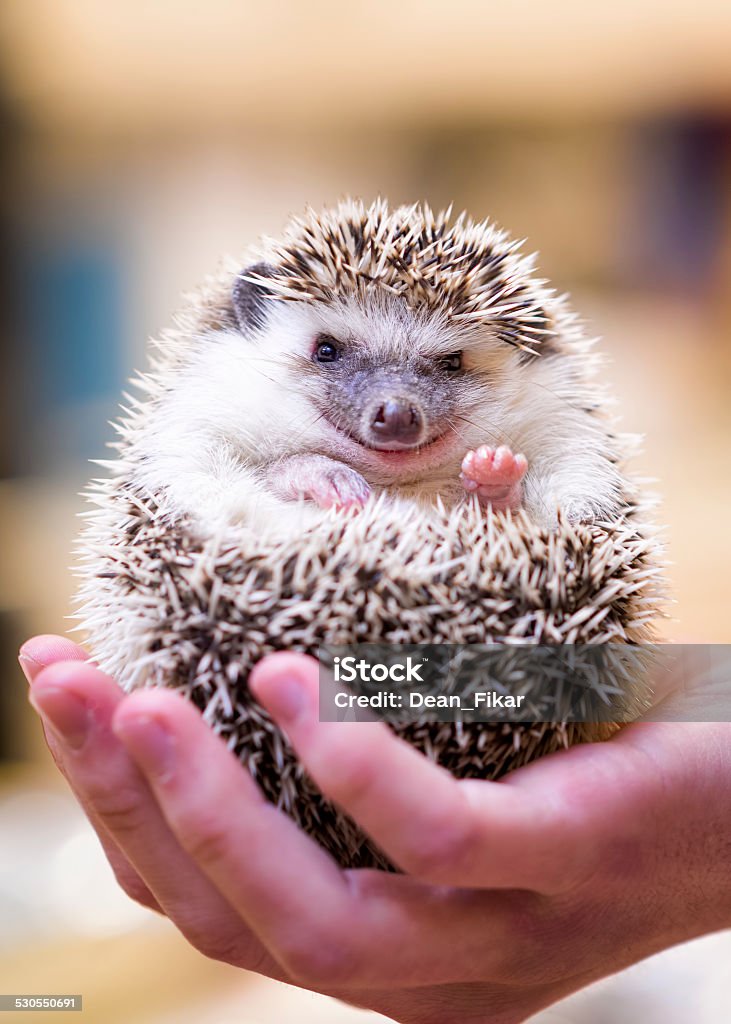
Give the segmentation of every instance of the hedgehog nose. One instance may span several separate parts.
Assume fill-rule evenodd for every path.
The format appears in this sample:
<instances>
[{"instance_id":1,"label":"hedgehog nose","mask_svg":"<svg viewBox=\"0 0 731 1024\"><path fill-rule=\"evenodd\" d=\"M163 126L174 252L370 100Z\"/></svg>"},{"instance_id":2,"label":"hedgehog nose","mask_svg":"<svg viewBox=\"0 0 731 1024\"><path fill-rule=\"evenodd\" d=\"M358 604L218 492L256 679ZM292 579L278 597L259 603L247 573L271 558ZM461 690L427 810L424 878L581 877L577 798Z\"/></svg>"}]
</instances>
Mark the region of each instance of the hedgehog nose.
<instances>
[{"instance_id":1,"label":"hedgehog nose","mask_svg":"<svg viewBox=\"0 0 731 1024\"><path fill-rule=\"evenodd\" d=\"M406 445L415 443L421 437L423 426L423 416L419 407L412 400L401 398L390 398L377 406L374 413L370 424L373 437L379 442L396 441Z\"/></svg>"}]
</instances>

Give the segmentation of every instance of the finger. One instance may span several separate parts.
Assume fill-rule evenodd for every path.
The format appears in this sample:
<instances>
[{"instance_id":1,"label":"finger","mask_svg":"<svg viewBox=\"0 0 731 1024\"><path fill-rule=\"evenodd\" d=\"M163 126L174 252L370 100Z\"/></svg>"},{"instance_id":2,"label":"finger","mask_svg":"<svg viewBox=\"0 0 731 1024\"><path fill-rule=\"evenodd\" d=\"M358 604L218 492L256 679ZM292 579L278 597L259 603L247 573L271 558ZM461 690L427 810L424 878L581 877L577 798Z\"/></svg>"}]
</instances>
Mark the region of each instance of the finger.
<instances>
[{"instance_id":1,"label":"finger","mask_svg":"<svg viewBox=\"0 0 731 1024\"><path fill-rule=\"evenodd\" d=\"M66 779L95 831L109 863L121 887L133 900L162 914L161 908L148 888L123 854L92 810L76 790L66 771L62 749L54 733L42 720L45 741L57 766ZM44 667L59 661L85 661L88 656L85 650L65 637L52 635L39 635L25 642L20 649L18 660L30 685Z\"/></svg>"},{"instance_id":2,"label":"finger","mask_svg":"<svg viewBox=\"0 0 731 1024\"><path fill-rule=\"evenodd\" d=\"M166 823L144 779L111 730L111 717L126 698L115 683L93 666L76 661L56 663L37 674L29 697L52 735L56 753L65 774L99 834L105 848L116 847L119 852L109 857L122 885L136 899L144 895L141 885L193 945L209 956L255 969L276 968L269 958L263 959L263 950L227 902L181 848Z\"/></svg>"},{"instance_id":3,"label":"finger","mask_svg":"<svg viewBox=\"0 0 731 1024\"><path fill-rule=\"evenodd\" d=\"M56 735L47 723L42 719L41 723L46 743L56 765L68 784L95 832L106 857L120 886L130 898L156 912L164 913L153 894L118 846L74 782L73 777L69 775L65 761L63 747Z\"/></svg>"},{"instance_id":4,"label":"finger","mask_svg":"<svg viewBox=\"0 0 731 1024\"><path fill-rule=\"evenodd\" d=\"M322 791L353 817L397 865L413 876L432 883L487 888L527 888L552 893L577 883L583 870L582 858L590 836L580 841L581 818L567 797L565 774L553 790L541 785L521 786L487 782L460 782L397 737L381 722L318 722L318 662L302 655L276 654L258 663L249 682L253 692L288 735L304 765Z\"/></svg>"},{"instance_id":5,"label":"finger","mask_svg":"<svg viewBox=\"0 0 731 1024\"><path fill-rule=\"evenodd\" d=\"M39 635L28 640L21 646L18 657L19 662L29 684L43 668L57 661L86 660L89 656L84 649L66 637L54 635Z\"/></svg>"},{"instance_id":6,"label":"finger","mask_svg":"<svg viewBox=\"0 0 731 1024\"><path fill-rule=\"evenodd\" d=\"M97 815L74 785L66 769L61 746L48 726L42 722L46 743L56 764L93 828L118 883L125 893L136 902L163 915L164 911L144 881L123 853Z\"/></svg>"},{"instance_id":7,"label":"finger","mask_svg":"<svg viewBox=\"0 0 731 1024\"><path fill-rule=\"evenodd\" d=\"M46 743L57 766L66 779L93 827L120 886L132 899L158 912L163 912L153 895L115 843L102 823L76 790L66 771L62 749L53 731L42 721ZM65 637L53 635L39 635L23 643L19 653L19 662L30 685L44 667L59 661L83 661L89 658L85 650Z\"/></svg>"}]
</instances>

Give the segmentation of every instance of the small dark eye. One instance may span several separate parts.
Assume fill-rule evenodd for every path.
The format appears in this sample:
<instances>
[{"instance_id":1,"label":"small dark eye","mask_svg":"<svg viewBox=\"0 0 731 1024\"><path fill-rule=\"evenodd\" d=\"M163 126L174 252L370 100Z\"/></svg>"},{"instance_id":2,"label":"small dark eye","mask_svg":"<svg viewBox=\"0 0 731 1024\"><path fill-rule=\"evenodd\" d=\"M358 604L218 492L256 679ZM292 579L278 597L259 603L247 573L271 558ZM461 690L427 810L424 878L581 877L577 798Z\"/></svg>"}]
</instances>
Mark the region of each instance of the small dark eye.
<instances>
[{"instance_id":1,"label":"small dark eye","mask_svg":"<svg viewBox=\"0 0 731 1024\"><path fill-rule=\"evenodd\" d=\"M337 361L340 356L340 352L335 339L328 335L321 335L318 339L315 351L315 357L318 362L323 363L331 363Z\"/></svg>"},{"instance_id":2,"label":"small dark eye","mask_svg":"<svg viewBox=\"0 0 731 1024\"><path fill-rule=\"evenodd\" d=\"M440 364L443 369L451 372L460 370L462 367L462 352L457 352L445 356L440 359Z\"/></svg>"}]
</instances>

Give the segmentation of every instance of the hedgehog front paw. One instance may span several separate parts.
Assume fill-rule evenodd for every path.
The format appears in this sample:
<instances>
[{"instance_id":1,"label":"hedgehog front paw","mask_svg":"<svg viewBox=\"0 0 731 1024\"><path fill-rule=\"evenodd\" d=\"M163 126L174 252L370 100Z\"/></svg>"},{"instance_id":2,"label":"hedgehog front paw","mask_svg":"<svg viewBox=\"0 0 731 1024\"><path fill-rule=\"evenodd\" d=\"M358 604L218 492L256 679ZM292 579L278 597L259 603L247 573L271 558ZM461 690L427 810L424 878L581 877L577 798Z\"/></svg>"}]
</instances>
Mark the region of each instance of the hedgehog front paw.
<instances>
[{"instance_id":1,"label":"hedgehog front paw","mask_svg":"<svg viewBox=\"0 0 731 1024\"><path fill-rule=\"evenodd\" d=\"M370 496L371 490L368 484L362 476L354 470L345 466L338 466L315 476L310 482L307 492L307 497L316 502L321 508L325 509L333 507L340 508L362 507Z\"/></svg>"},{"instance_id":2,"label":"hedgehog front paw","mask_svg":"<svg viewBox=\"0 0 731 1024\"><path fill-rule=\"evenodd\" d=\"M469 451L462 462L460 481L467 492L476 494L483 506L491 505L496 510L519 509L522 501L522 481L528 466L527 460L523 454L514 455L508 447L502 446L496 449L486 446L482 446L475 451Z\"/></svg>"},{"instance_id":3,"label":"hedgehog front paw","mask_svg":"<svg viewBox=\"0 0 731 1024\"><path fill-rule=\"evenodd\" d=\"M365 479L349 466L324 456L312 455L308 456L294 456L281 462L270 470L269 476L272 487L279 496L289 500L304 498L311 500L324 509L362 507L370 496L371 490Z\"/></svg>"}]
</instances>

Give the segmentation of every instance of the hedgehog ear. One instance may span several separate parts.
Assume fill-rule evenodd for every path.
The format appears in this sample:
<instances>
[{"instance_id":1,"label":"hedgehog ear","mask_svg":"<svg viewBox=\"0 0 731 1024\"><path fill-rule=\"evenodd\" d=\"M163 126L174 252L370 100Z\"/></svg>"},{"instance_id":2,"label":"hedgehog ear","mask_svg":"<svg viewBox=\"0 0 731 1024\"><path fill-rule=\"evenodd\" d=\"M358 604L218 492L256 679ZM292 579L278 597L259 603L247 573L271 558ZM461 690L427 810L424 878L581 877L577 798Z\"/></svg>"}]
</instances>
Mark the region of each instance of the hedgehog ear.
<instances>
[{"instance_id":1,"label":"hedgehog ear","mask_svg":"<svg viewBox=\"0 0 731 1024\"><path fill-rule=\"evenodd\" d=\"M262 282L249 280L252 278L265 278L274 276L276 268L265 262L260 262L245 268L241 271L235 282L232 293L233 312L237 323L242 333L248 334L263 327L267 319L267 300L272 293Z\"/></svg>"}]
</instances>

